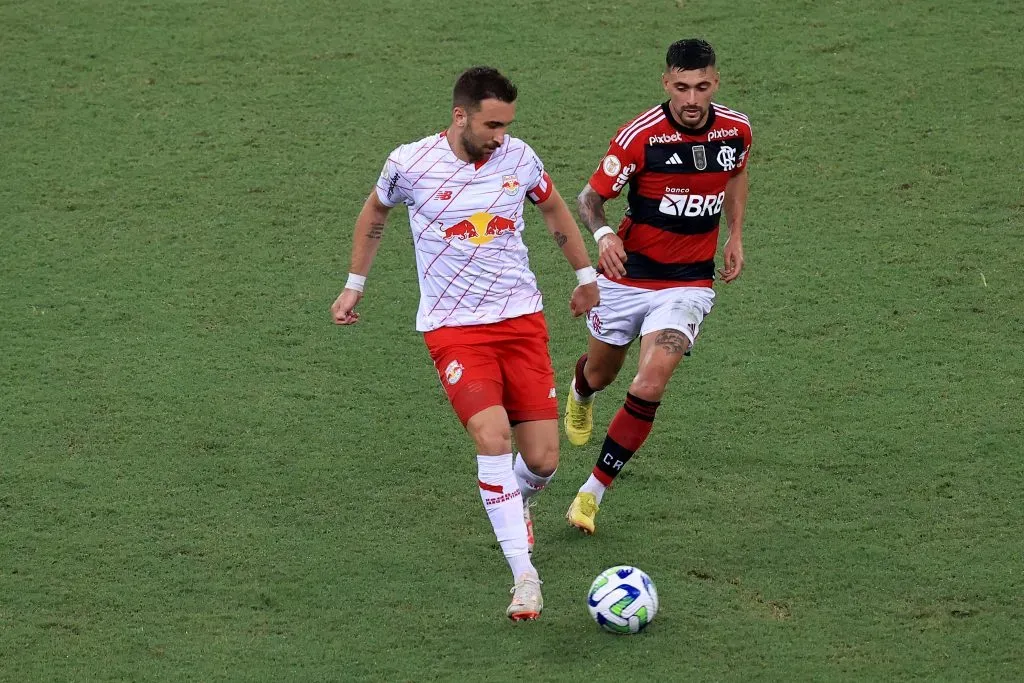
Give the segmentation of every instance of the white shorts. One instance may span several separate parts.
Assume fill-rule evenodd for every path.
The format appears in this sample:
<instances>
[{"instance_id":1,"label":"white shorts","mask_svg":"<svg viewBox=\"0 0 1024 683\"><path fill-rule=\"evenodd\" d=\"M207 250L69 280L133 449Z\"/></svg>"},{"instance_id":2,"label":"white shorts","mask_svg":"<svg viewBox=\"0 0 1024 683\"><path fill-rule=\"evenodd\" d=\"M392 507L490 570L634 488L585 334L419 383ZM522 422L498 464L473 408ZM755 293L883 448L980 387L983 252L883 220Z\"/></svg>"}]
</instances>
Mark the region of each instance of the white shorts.
<instances>
[{"instance_id":1,"label":"white shorts","mask_svg":"<svg viewBox=\"0 0 1024 683\"><path fill-rule=\"evenodd\" d=\"M650 290L620 284L601 276L598 280L600 295L600 304L590 311L587 317L587 324L592 336L601 341L614 346L625 346L636 338L658 330L673 329L682 332L689 340L692 347L704 318L712 309L715 296L714 290L707 287L680 287L658 290Z\"/></svg>"}]
</instances>

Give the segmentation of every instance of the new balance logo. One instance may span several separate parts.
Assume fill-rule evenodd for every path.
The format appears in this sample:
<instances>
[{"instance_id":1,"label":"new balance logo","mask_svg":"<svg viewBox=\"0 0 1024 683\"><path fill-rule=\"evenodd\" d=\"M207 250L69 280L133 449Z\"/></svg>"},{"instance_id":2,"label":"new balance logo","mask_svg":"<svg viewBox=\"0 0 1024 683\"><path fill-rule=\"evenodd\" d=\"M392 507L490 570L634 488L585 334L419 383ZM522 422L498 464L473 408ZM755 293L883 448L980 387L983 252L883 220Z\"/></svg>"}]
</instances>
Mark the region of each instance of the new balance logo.
<instances>
[{"instance_id":1,"label":"new balance logo","mask_svg":"<svg viewBox=\"0 0 1024 683\"><path fill-rule=\"evenodd\" d=\"M445 201L451 200L453 195L453 191L443 190L437 192L434 198L438 200Z\"/></svg>"},{"instance_id":2,"label":"new balance logo","mask_svg":"<svg viewBox=\"0 0 1024 683\"><path fill-rule=\"evenodd\" d=\"M683 160L681 158L677 153L673 153L670 158L666 161L666 165L679 165L683 164Z\"/></svg>"}]
</instances>

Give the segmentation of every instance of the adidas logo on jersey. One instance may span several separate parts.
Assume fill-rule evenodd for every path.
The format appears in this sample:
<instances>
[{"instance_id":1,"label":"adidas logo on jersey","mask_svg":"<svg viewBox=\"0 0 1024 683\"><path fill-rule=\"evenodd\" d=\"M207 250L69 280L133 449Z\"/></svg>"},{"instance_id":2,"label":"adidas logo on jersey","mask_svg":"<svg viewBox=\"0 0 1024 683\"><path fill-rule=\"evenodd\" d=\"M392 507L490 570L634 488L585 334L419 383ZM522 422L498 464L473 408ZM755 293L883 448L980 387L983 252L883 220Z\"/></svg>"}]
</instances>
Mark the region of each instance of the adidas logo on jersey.
<instances>
[{"instance_id":1,"label":"adidas logo on jersey","mask_svg":"<svg viewBox=\"0 0 1024 683\"><path fill-rule=\"evenodd\" d=\"M683 160L681 158L677 153L673 153L665 163L668 165L679 165L683 164Z\"/></svg>"},{"instance_id":2,"label":"adidas logo on jersey","mask_svg":"<svg viewBox=\"0 0 1024 683\"><path fill-rule=\"evenodd\" d=\"M712 130L708 132L707 137L708 141L712 141L730 137L736 137L740 135L739 128L733 127L728 129L724 129Z\"/></svg>"}]
</instances>

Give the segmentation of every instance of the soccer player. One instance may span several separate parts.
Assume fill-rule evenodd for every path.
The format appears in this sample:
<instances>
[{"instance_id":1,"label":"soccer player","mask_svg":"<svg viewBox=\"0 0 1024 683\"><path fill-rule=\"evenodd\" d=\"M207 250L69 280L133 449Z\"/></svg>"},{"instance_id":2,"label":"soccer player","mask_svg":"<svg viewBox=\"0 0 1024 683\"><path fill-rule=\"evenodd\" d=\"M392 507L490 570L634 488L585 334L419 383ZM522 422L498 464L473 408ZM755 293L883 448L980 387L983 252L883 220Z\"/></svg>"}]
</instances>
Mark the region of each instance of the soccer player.
<instances>
[{"instance_id":1,"label":"soccer player","mask_svg":"<svg viewBox=\"0 0 1024 683\"><path fill-rule=\"evenodd\" d=\"M585 445L592 435L594 395L615 380L633 340L640 338L638 370L628 389L624 403L610 423L591 475L579 490L566 515L569 523L587 534L595 533L595 518L606 490L649 435L667 384L684 355L688 355L705 316L711 311L715 296L713 285L720 218L724 209L729 231L721 274L726 284L735 281L743 269L742 227L748 191L747 163L752 137L747 116L712 101L719 84L714 49L704 40L690 39L674 42L668 50L662 81L669 100L641 113L617 131L603 160L578 197L579 214L599 244L600 304L588 313L588 351L578 359L566 404L565 430L572 445ZM627 211L616 232L607 225L604 205L628 186Z\"/></svg>"},{"instance_id":2,"label":"soccer player","mask_svg":"<svg viewBox=\"0 0 1024 683\"><path fill-rule=\"evenodd\" d=\"M569 301L573 317L587 313L599 300L597 277L574 219L531 146L506 133L515 116L517 89L506 77L493 68L475 67L463 72L454 85L451 125L446 130L393 150L356 221L348 282L332 306L333 322L343 326L360 320L356 310L390 210L401 202L408 207L421 293L417 322L451 404L476 446L478 485L484 506L513 575L512 601L505 613L513 620L537 619L543 607L539 576L529 554L533 542L529 500L549 483L558 465L558 406L541 298L522 237L526 198L538 207L549 231L576 272L579 283ZM513 457L512 434L520 452Z\"/></svg>"}]
</instances>

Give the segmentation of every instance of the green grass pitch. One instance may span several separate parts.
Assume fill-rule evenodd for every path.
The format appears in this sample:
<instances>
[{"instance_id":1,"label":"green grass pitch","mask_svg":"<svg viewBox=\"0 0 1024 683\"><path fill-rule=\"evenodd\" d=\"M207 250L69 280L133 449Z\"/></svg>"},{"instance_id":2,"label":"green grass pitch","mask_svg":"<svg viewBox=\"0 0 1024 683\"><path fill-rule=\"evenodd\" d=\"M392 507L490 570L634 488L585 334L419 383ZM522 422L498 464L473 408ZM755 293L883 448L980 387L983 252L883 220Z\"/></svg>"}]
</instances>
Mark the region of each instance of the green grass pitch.
<instances>
[{"instance_id":1,"label":"green grass pitch","mask_svg":"<svg viewBox=\"0 0 1024 683\"><path fill-rule=\"evenodd\" d=\"M0 5L0 679L4 681L560 681L1019 680L1024 667L1024 461L1024 127L1020 105L1024 11L1015 0L858 0L545 2L194 0L151 2L7 0ZM355 328L332 327L327 310L344 282L353 221L389 150L447 126L452 80L466 66L483 63L504 69L521 88L515 131L536 149L565 197L577 194L618 126L661 99L660 68L669 42L696 34L719 52L722 83L718 101L749 114L754 130L744 276L720 292L699 344L672 382L650 439L607 498L593 539L572 534L561 517L597 454L563 442L562 465L535 515L547 610L539 622L515 625L504 619L509 576L476 493L473 448L447 405L413 321L418 294L405 212L393 211ZM634 638L602 634L586 613L585 590L602 569L622 562L642 567L660 589L661 611L649 630ZM560 392L585 341L585 327L567 313L573 275L531 209L526 238L545 299ZM596 406L599 432L621 403L636 357Z\"/></svg>"}]
</instances>

